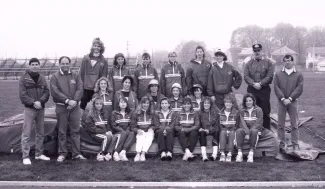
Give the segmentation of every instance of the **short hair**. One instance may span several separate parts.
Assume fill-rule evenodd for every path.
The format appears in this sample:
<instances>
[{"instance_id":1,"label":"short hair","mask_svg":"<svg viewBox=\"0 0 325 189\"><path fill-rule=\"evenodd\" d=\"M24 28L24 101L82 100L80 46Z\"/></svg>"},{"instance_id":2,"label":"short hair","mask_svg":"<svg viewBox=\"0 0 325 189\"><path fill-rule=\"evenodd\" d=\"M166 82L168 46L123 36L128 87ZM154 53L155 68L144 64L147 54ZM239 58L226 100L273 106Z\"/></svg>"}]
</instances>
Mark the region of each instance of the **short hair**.
<instances>
[{"instance_id":1,"label":"short hair","mask_svg":"<svg viewBox=\"0 0 325 189\"><path fill-rule=\"evenodd\" d=\"M151 59L150 54L148 53L143 53L142 56L142 60L143 58L147 58Z\"/></svg>"},{"instance_id":2,"label":"short hair","mask_svg":"<svg viewBox=\"0 0 325 189\"><path fill-rule=\"evenodd\" d=\"M164 97L160 99L160 109L161 107L162 100L163 101L165 100L169 103L167 104L171 104L169 99L166 97ZM169 106L169 108L170 108L170 107Z\"/></svg>"},{"instance_id":3,"label":"short hair","mask_svg":"<svg viewBox=\"0 0 325 189\"><path fill-rule=\"evenodd\" d=\"M31 65L31 63L36 62L40 65L40 62L38 58L31 58L29 61L29 65Z\"/></svg>"},{"instance_id":4,"label":"short hair","mask_svg":"<svg viewBox=\"0 0 325 189\"><path fill-rule=\"evenodd\" d=\"M256 104L256 100L254 96L252 95L254 94L248 93L244 95L243 98L242 106L246 109L247 108L246 104L247 98L252 98L253 102L253 106L257 105Z\"/></svg>"},{"instance_id":5,"label":"short hair","mask_svg":"<svg viewBox=\"0 0 325 189\"><path fill-rule=\"evenodd\" d=\"M294 59L292 55L287 54L283 57L283 61L284 63L285 59L289 59L290 57L291 61L294 61Z\"/></svg>"},{"instance_id":6,"label":"short hair","mask_svg":"<svg viewBox=\"0 0 325 189\"><path fill-rule=\"evenodd\" d=\"M195 50L195 52L199 49L201 49L203 52L203 58L205 58L205 51L203 47L204 46L198 45ZM196 58L196 55L195 56Z\"/></svg>"},{"instance_id":7,"label":"short hair","mask_svg":"<svg viewBox=\"0 0 325 189\"><path fill-rule=\"evenodd\" d=\"M232 104L235 104L234 100L235 102L235 100L232 95L228 94L229 95L225 95L224 99L224 103L227 101L231 101Z\"/></svg>"},{"instance_id":8,"label":"short hair","mask_svg":"<svg viewBox=\"0 0 325 189\"><path fill-rule=\"evenodd\" d=\"M168 57L171 57L173 55L177 56L176 52L170 52L168 55Z\"/></svg>"},{"instance_id":9,"label":"short hair","mask_svg":"<svg viewBox=\"0 0 325 189\"><path fill-rule=\"evenodd\" d=\"M128 75L124 76L121 83L123 84L125 81L125 80L129 79L132 87L133 85L133 83L134 81L132 77Z\"/></svg>"},{"instance_id":10,"label":"short hair","mask_svg":"<svg viewBox=\"0 0 325 189\"><path fill-rule=\"evenodd\" d=\"M114 57L113 65L115 66L118 65L117 59L120 57L124 58L124 62L123 65L126 65L126 60L123 53L117 53Z\"/></svg>"},{"instance_id":11,"label":"short hair","mask_svg":"<svg viewBox=\"0 0 325 189\"><path fill-rule=\"evenodd\" d=\"M59 59L59 65L64 58L68 59L69 63L71 63L71 59L67 56L61 56Z\"/></svg>"}]
</instances>

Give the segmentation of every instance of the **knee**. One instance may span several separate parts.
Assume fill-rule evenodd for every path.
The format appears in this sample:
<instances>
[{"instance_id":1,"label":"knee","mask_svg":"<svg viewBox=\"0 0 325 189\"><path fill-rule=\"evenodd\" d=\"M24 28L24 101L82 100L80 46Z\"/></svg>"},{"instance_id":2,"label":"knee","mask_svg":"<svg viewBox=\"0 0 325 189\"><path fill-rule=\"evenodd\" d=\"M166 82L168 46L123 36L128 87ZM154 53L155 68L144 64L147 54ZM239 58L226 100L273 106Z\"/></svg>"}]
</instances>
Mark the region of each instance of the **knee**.
<instances>
[{"instance_id":1,"label":"knee","mask_svg":"<svg viewBox=\"0 0 325 189\"><path fill-rule=\"evenodd\" d=\"M259 132L259 130L255 129L250 129L250 135L257 135Z\"/></svg>"}]
</instances>

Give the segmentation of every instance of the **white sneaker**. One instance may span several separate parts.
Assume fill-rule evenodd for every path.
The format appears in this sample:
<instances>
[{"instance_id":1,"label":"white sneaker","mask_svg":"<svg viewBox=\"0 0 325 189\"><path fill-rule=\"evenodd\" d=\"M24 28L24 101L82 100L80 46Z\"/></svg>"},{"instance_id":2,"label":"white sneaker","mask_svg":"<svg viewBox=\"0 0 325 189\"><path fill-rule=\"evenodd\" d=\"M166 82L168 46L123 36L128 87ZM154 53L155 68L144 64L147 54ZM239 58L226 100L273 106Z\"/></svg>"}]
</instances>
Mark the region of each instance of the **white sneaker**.
<instances>
[{"instance_id":1,"label":"white sneaker","mask_svg":"<svg viewBox=\"0 0 325 189\"><path fill-rule=\"evenodd\" d=\"M226 162L231 162L232 155L231 157L231 155L227 155L226 160Z\"/></svg>"},{"instance_id":2,"label":"white sneaker","mask_svg":"<svg viewBox=\"0 0 325 189\"><path fill-rule=\"evenodd\" d=\"M104 161L104 155L102 153L98 153L97 158L96 157L97 161Z\"/></svg>"},{"instance_id":3,"label":"white sneaker","mask_svg":"<svg viewBox=\"0 0 325 189\"><path fill-rule=\"evenodd\" d=\"M202 153L202 159L204 162L209 160L208 159L208 158L206 153Z\"/></svg>"},{"instance_id":4,"label":"white sneaker","mask_svg":"<svg viewBox=\"0 0 325 189\"><path fill-rule=\"evenodd\" d=\"M57 159L57 162L62 162L67 158L63 155L59 155Z\"/></svg>"},{"instance_id":5,"label":"white sneaker","mask_svg":"<svg viewBox=\"0 0 325 189\"><path fill-rule=\"evenodd\" d=\"M166 156L166 160L169 161L173 160L172 159L172 153L171 152L167 152Z\"/></svg>"},{"instance_id":6,"label":"white sneaker","mask_svg":"<svg viewBox=\"0 0 325 189\"><path fill-rule=\"evenodd\" d=\"M146 161L145 154L146 153L142 152L140 157L140 161Z\"/></svg>"},{"instance_id":7,"label":"white sneaker","mask_svg":"<svg viewBox=\"0 0 325 189\"><path fill-rule=\"evenodd\" d=\"M253 153L250 152L247 157L247 162L252 163L253 163Z\"/></svg>"},{"instance_id":8,"label":"white sneaker","mask_svg":"<svg viewBox=\"0 0 325 189\"><path fill-rule=\"evenodd\" d=\"M105 161L110 161L112 158L113 157L109 154L111 153L107 153L104 157Z\"/></svg>"},{"instance_id":9,"label":"white sneaker","mask_svg":"<svg viewBox=\"0 0 325 189\"><path fill-rule=\"evenodd\" d=\"M137 153L134 159L135 163L136 162L140 161L140 153Z\"/></svg>"},{"instance_id":10,"label":"white sneaker","mask_svg":"<svg viewBox=\"0 0 325 189\"><path fill-rule=\"evenodd\" d=\"M166 152L162 152L161 155L160 159L163 161L167 160L166 159Z\"/></svg>"},{"instance_id":11,"label":"white sneaker","mask_svg":"<svg viewBox=\"0 0 325 189\"><path fill-rule=\"evenodd\" d=\"M123 161L128 161L128 158L126 156L126 152L123 150L122 150L119 155L120 160Z\"/></svg>"},{"instance_id":12,"label":"white sneaker","mask_svg":"<svg viewBox=\"0 0 325 189\"><path fill-rule=\"evenodd\" d=\"M187 153L184 153L182 160L187 161L188 160Z\"/></svg>"},{"instance_id":13,"label":"white sneaker","mask_svg":"<svg viewBox=\"0 0 325 189\"><path fill-rule=\"evenodd\" d=\"M31 165L31 160L28 158L24 158L23 160L23 164L26 165Z\"/></svg>"},{"instance_id":14,"label":"white sneaker","mask_svg":"<svg viewBox=\"0 0 325 189\"><path fill-rule=\"evenodd\" d=\"M40 160L49 161L50 159L50 158L42 154L43 155L37 156L35 158L36 160Z\"/></svg>"},{"instance_id":15,"label":"white sneaker","mask_svg":"<svg viewBox=\"0 0 325 189\"><path fill-rule=\"evenodd\" d=\"M116 152L115 151L113 157L114 161L120 161L121 160L118 153Z\"/></svg>"},{"instance_id":16,"label":"white sneaker","mask_svg":"<svg viewBox=\"0 0 325 189\"><path fill-rule=\"evenodd\" d=\"M220 162L224 162L226 159L226 158L225 154L221 154L220 158Z\"/></svg>"},{"instance_id":17,"label":"white sneaker","mask_svg":"<svg viewBox=\"0 0 325 189\"><path fill-rule=\"evenodd\" d=\"M210 156L210 160L215 161L216 161L217 157L217 154L213 154Z\"/></svg>"},{"instance_id":18,"label":"white sneaker","mask_svg":"<svg viewBox=\"0 0 325 189\"><path fill-rule=\"evenodd\" d=\"M243 162L243 157L242 153L238 153L236 157L236 162Z\"/></svg>"}]
</instances>

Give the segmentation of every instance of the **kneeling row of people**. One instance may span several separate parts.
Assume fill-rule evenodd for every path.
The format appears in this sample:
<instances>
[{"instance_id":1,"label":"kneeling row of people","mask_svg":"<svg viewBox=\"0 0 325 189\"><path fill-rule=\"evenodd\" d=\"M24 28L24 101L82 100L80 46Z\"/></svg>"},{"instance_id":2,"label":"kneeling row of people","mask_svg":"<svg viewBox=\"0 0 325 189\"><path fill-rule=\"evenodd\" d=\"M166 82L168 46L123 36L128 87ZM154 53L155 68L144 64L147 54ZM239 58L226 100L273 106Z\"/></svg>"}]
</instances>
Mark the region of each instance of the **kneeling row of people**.
<instances>
[{"instance_id":1,"label":"kneeling row of people","mask_svg":"<svg viewBox=\"0 0 325 189\"><path fill-rule=\"evenodd\" d=\"M145 161L147 153L156 135L159 153L162 160L172 160L174 140L174 136L178 136L180 144L184 152L183 160L188 161L194 158L193 152L198 140L200 141L202 156L202 160L206 161L209 159L206 152L207 140L207 135L212 135L213 139L212 141L213 151L210 157L211 160L216 160L220 151L220 161L225 161L230 162L232 158L232 152L234 148L234 143L237 143L238 153L235 161L242 162L243 158L242 150L244 139L250 140L250 150L247 162L253 162L254 151L263 127L263 114L261 109L256 104L256 100L252 94L245 94L243 100L242 108L239 110L234 106L235 102L235 98L228 94L224 99L224 108L219 110L210 98L203 98L200 111L194 111L191 98L185 97L182 102L181 111L172 111L169 99L163 98L159 101L160 109L154 113L151 109L150 100L149 96L144 96L135 110L131 111L128 105L128 101L125 97L118 98L118 106L111 116L110 120L105 119L103 108L103 98L95 98L92 102L92 107L86 119L82 125L90 134L95 140L101 142L101 150L97 156L97 161L110 160L113 158L116 161L128 161L126 154L136 138L136 155L133 161Z\"/></svg>"}]
</instances>

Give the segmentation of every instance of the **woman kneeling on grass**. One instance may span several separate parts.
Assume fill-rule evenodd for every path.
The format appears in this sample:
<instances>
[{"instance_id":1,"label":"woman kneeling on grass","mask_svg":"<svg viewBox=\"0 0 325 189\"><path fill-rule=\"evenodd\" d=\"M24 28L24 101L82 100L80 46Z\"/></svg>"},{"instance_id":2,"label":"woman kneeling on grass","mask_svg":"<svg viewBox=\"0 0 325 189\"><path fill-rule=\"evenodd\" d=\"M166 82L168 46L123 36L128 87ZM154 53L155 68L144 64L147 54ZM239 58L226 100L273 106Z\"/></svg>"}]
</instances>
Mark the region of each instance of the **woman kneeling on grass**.
<instances>
[{"instance_id":1,"label":"woman kneeling on grass","mask_svg":"<svg viewBox=\"0 0 325 189\"><path fill-rule=\"evenodd\" d=\"M126 156L126 152L130 147L133 143L135 138L134 132L131 131L130 126L130 118L131 114L130 110L128 106L127 99L123 97L121 97L118 101L118 106L114 112L113 111L111 122L112 129L114 133L115 134L119 135L119 138L117 142L117 146L114 153L113 157L114 161L128 161L128 159Z\"/></svg>"},{"instance_id":2,"label":"woman kneeling on grass","mask_svg":"<svg viewBox=\"0 0 325 189\"><path fill-rule=\"evenodd\" d=\"M179 113L178 122L175 127L175 129L178 133L179 139L181 146L185 152L183 158L184 161L193 160L194 157L193 152L197 143L198 137L198 131L200 126L200 122L199 118L198 113L193 110L193 106L191 100L191 98L187 97L186 96L183 100L183 104L182 111Z\"/></svg>"},{"instance_id":3,"label":"woman kneeling on grass","mask_svg":"<svg viewBox=\"0 0 325 189\"><path fill-rule=\"evenodd\" d=\"M256 147L258 141L259 135L263 129L263 112L261 108L256 105L256 100L252 94L248 93L249 94L244 95L243 100L243 104L242 102L243 107L240 111L241 116L244 120L245 121L241 124L241 128L237 129L236 134L236 138L238 150L238 154L236 158L236 162L242 162L243 160L242 147L243 147L244 139L248 139L250 142L250 150L247 158L247 162L253 162L254 151Z\"/></svg>"},{"instance_id":4,"label":"woman kneeling on grass","mask_svg":"<svg viewBox=\"0 0 325 189\"><path fill-rule=\"evenodd\" d=\"M174 143L174 125L175 127L177 117L176 112L171 111L170 107L170 103L166 97L160 100L160 106L161 110L156 113L156 121L155 125L158 127L156 131L159 152L161 153L161 160L172 160L173 147Z\"/></svg>"},{"instance_id":5,"label":"woman kneeling on grass","mask_svg":"<svg viewBox=\"0 0 325 189\"><path fill-rule=\"evenodd\" d=\"M154 116L150 106L150 102L149 97L145 96L141 98L141 99L138 107L132 115L131 118L131 122L130 124L132 129L136 134L136 153L137 153L134 159L135 162L141 161L145 161L146 160L145 155L148 151L151 145L154 138L154 120L153 118Z\"/></svg>"},{"instance_id":6,"label":"woman kneeling on grass","mask_svg":"<svg viewBox=\"0 0 325 189\"><path fill-rule=\"evenodd\" d=\"M220 136L219 134L220 150L221 155L220 157L220 161L222 162L226 161L227 162L231 162L232 154L232 153L234 146L235 132L238 127L240 120L239 111L235 108L234 107L234 100L235 100L232 96L228 95L227 94L224 98L224 103L225 107L220 111L219 116ZM227 146L227 149L228 153L226 158L225 154L226 146Z\"/></svg>"},{"instance_id":7,"label":"woman kneeling on grass","mask_svg":"<svg viewBox=\"0 0 325 189\"><path fill-rule=\"evenodd\" d=\"M85 129L95 141L101 142L101 151L98 153L97 158L98 161L105 161L103 160L109 161L112 157L110 153L108 152L113 150L114 146L112 143L112 140L113 136L110 128L108 124L107 125L107 121L104 117L103 104L103 99L99 97L96 98L92 100L92 107L89 113L88 114L85 122L82 122L82 125Z\"/></svg>"},{"instance_id":8,"label":"woman kneeling on grass","mask_svg":"<svg viewBox=\"0 0 325 189\"><path fill-rule=\"evenodd\" d=\"M209 97L205 97L203 100L203 106L201 107L201 111L199 112L201 127L199 130L200 134L200 143L201 147L202 159L203 161L207 161L208 159L206 151L207 139L207 135L212 135L213 137L212 144L213 148L213 152L210 158L211 160L215 161L217 157L219 142L219 125L218 115L220 111L217 107Z\"/></svg>"}]
</instances>

